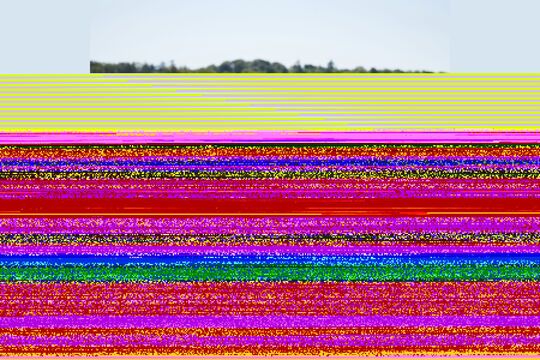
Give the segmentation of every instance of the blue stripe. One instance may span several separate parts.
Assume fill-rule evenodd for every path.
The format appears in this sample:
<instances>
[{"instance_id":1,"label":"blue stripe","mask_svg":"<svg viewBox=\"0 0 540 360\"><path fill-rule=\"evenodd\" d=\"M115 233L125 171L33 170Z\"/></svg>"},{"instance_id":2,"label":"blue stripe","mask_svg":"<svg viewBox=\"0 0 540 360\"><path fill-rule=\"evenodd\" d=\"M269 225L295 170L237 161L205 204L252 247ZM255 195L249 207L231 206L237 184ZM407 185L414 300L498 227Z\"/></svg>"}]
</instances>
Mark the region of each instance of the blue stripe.
<instances>
[{"instance_id":1,"label":"blue stripe","mask_svg":"<svg viewBox=\"0 0 540 360\"><path fill-rule=\"evenodd\" d=\"M0 167L5 166L34 166L38 167L47 166L63 166L72 168L78 166L100 166L104 167L125 166L153 166L157 167L180 166L216 166L220 167L233 166L353 166L453 166L476 165L535 165L540 166L540 158L535 157L527 159L488 159L484 158L470 159L359 159L277 159L225 159L163 160L150 160L146 161L136 160L122 160L114 161L106 160L102 161L90 160L69 160L71 161L46 160L32 161L0 160Z\"/></svg>"}]
</instances>

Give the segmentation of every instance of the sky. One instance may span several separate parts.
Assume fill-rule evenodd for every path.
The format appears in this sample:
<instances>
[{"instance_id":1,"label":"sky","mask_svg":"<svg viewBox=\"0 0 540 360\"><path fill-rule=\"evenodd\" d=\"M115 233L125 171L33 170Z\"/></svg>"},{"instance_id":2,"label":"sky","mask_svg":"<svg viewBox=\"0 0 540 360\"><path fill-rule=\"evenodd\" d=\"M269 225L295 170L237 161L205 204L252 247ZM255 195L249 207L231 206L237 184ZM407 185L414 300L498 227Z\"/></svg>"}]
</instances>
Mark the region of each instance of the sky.
<instances>
[{"instance_id":1,"label":"sky","mask_svg":"<svg viewBox=\"0 0 540 360\"><path fill-rule=\"evenodd\" d=\"M450 45L451 51L450 70L456 72L540 72L540 48L538 44L538 37L540 33L540 22L537 17L540 12L540 1L536 0L451 0L451 18Z\"/></svg>"},{"instance_id":2,"label":"sky","mask_svg":"<svg viewBox=\"0 0 540 360\"><path fill-rule=\"evenodd\" d=\"M97 61L114 62L126 61L156 63L175 61L175 65L195 68L237 59L251 60L260 59L280 62L290 67L299 60L302 64L326 65L331 59L338 68L353 68L357 66L411 70L449 71L450 63L450 0L150 0L95 0L92 4L90 39L90 58Z\"/></svg>"}]
</instances>

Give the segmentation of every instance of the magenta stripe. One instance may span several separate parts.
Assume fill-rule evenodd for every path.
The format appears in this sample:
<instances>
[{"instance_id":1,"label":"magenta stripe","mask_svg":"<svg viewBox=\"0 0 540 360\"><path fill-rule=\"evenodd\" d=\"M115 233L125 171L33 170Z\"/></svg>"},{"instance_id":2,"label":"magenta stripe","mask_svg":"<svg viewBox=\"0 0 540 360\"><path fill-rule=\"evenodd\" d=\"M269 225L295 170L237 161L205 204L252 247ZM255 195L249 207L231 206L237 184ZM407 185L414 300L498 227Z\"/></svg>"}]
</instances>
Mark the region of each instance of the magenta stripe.
<instances>
[{"instance_id":1,"label":"magenta stripe","mask_svg":"<svg viewBox=\"0 0 540 360\"><path fill-rule=\"evenodd\" d=\"M517 143L523 142L532 143L540 143L540 132L528 132L478 131L474 132L460 131L393 131L367 132L333 132L285 131L235 131L233 132L46 132L14 133L8 132L0 133L0 144L127 144L184 143L198 144L211 143L261 143L276 142L299 143L305 142L312 143L432 143Z\"/></svg>"},{"instance_id":2,"label":"magenta stripe","mask_svg":"<svg viewBox=\"0 0 540 360\"><path fill-rule=\"evenodd\" d=\"M0 328L159 328L284 328L300 328L362 327L417 326L444 327L453 326L463 327L474 326L525 326L530 327L540 325L540 316L322 316L318 317L310 316L123 316L119 317L109 316L30 316L26 317L0 317Z\"/></svg>"},{"instance_id":3,"label":"magenta stripe","mask_svg":"<svg viewBox=\"0 0 540 360\"><path fill-rule=\"evenodd\" d=\"M304 217L300 216L290 217L275 216L267 217L239 217L235 216L207 217L196 216L184 218L156 217L88 217L71 218L17 217L0 218L0 233L81 234L154 234L157 230L162 234L288 234L363 233L422 232L535 232L540 231L540 217L520 217L512 216L490 217L472 217L468 216L456 217L336 217Z\"/></svg>"},{"instance_id":4,"label":"magenta stripe","mask_svg":"<svg viewBox=\"0 0 540 360\"><path fill-rule=\"evenodd\" d=\"M540 191L540 180L534 179L296 179L292 180L282 179L262 179L240 180L223 179L215 180L199 179L195 180L181 179L155 179L150 183L146 180L121 179L93 180L80 179L74 180L26 180L0 179L0 188L47 190L52 189L62 190L66 188L71 189L96 189L100 188L109 190L112 185L115 189L126 190L138 189L157 190L165 189L171 191L180 189L184 191L219 190L230 189L260 191L260 189L287 190L294 190L299 188L329 191L337 188L341 191L351 190L360 191L384 191L407 190L430 191L434 190L463 191L490 190L499 190Z\"/></svg>"},{"instance_id":5,"label":"magenta stripe","mask_svg":"<svg viewBox=\"0 0 540 360\"><path fill-rule=\"evenodd\" d=\"M443 172L452 171L508 170L531 169L537 169L538 165L533 164L527 165L520 165L507 164L503 165L461 165L453 166L421 165L389 166L385 165L375 166L363 166L345 165L319 166L297 165L293 166L281 165L259 165L255 166L233 165L213 165L209 166L189 165L170 165L166 167L149 165L106 166L94 165L78 165L73 167L63 166L54 166L36 165L28 166L24 165L2 166L2 171L39 172L39 171L46 172L46 171L57 172L63 171L76 173L86 171L98 172L106 170L112 172L132 172L135 166L137 171L152 172L192 171L225 172L260 171L275 172L290 172L297 171L301 173L319 171L323 169L326 171L352 171L357 172L368 171L377 172L398 171L420 171L435 170Z\"/></svg>"},{"instance_id":6,"label":"magenta stripe","mask_svg":"<svg viewBox=\"0 0 540 360\"><path fill-rule=\"evenodd\" d=\"M502 334L498 335L485 335L481 336L457 334L449 335L380 334L372 335L342 335L298 336L289 335L279 336L202 336L194 334L186 335L92 335L83 336L78 335L68 336L28 336L6 335L0 336L0 345L7 346L91 346L136 347L140 346L161 348L166 347L182 347L205 346L213 347L226 346L273 346L278 347L293 346L308 347L312 346L323 347L341 347L339 346L380 348L397 347L411 347L420 348L436 346L448 347L453 346L466 347L487 346L502 346L535 345L540 348L540 336L531 336Z\"/></svg>"},{"instance_id":7,"label":"magenta stripe","mask_svg":"<svg viewBox=\"0 0 540 360\"><path fill-rule=\"evenodd\" d=\"M466 198L535 198L540 197L540 180L517 179L495 180L470 179L466 180L461 179L397 180L393 179L387 180L374 179L366 180L251 180L191 180L169 179L148 181L134 180L57 180L53 181L43 180L0 180L0 199L13 199L26 198L30 195L34 198L127 198L135 196L149 198L229 198L239 197L252 199L265 198L295 198L299 197L314 198L445 198L453 197Z\"/></svg>"},{"instance_id":8,"label":"magenta stripe","mask_svg":"<svg viewBox=\"0 0 540 360\"><path fill-rule=\"evenodd\" d=\"M540 191L513 190L503 191L490 190L470 191L463 190L455 191L421 190L356 191L352 190L316 190L312 189L300 190L267 190L263 189L249 190L234 190L230 192L214 190L210 191L203 189L175 190L149 191L132 189L134 190L86 190L82 189L70 190L41 190L32 189L0 193L0 200L28 199L30 195L34 199L121 199L140 198L147 199L151 198L156 199L294 199L298 198L309 199L450 199L483 199L487 198L500 199L525 199L540 198Z\"/></svg>"}]
</instances>

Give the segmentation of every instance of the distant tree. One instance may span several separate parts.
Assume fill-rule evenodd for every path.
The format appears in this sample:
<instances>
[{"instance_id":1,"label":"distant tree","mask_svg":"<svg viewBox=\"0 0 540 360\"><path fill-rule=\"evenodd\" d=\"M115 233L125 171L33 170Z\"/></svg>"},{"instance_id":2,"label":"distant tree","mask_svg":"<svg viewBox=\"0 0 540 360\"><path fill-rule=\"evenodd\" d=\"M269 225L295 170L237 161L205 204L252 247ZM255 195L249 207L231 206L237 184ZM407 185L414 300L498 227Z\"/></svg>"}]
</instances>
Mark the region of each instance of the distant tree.
<instances>
[{"instance_id":1,"label":"distant tree","mask_svg":"<svg viewBox=\"0 0 540 360\"><path fill-rule=\"evenodd\" d=\"M250 63L250 72L259 72L264 73L273 72L273 70L270 62L264 60L258 59L257 59Z\"/></svg>"},{"instance_id":2,"label":"distant tree","mask_svg":"<svg viewBox=\"0 0 540 360\"><path fill-rule=\"evenodd\" d=\"M363 67L361 66L355 68L354 67L353 72L361 73L364 73L368 71Z\"/></svg>"},{"instance_id":3,"label":"distant tree","mask_svg":"<svg viewBox=\"0 0 540 360\"><path fill-rule=\"evenodd\" d=\"M206 68L206 72L209 72L214 73L218 72L217 66L213 65L211 65Z\"/></svg>"},{"instance_id":4,"label":"distant tree","mask_svg":"<svg viewBox=\"0 0 540 360\"><path fill-rule=\"evenodd\" d=\"M134 63L122 62L118 64L116 65L118 66L111 66L111 64L110 64L105 68L109 67L111 71L107 71L107 72L128 73L136 73L137 71L137 65Z\"/></svg>"},{"instance_id":5,"label":"distant tree","mask_svg":"<svg viewBox=\"0 0 540 360\"><path fill-rule=\"evenodd\" d=\"M104 66L102 63L94 61L91 61L90 64L90 73L103 73L104 71Z\"/></svg>"},{"instance_id":6,"label":"distant tree","mask_svg":"<svg viewBox=\"0 0 540 360\"><path fill-rule=\"evenodd\" d=\"M155 70L154 66L146 63L144 63L141 68L141 72L146 73L154 72Z\"/></svg>"},{"instance_id":7,"label":"distant tree","mask_svg":"<svg viewBox=\"0 0 540 360\"><path fill-rule=\"evenodd\" d=\"M287 73L288 71L287 67L280 63L276 62L275 62L271 64L271 66L272 72L279 73Z\"/></svg>"},{"instance_id":8,"label":"distant tree","mask_svg":"<svg viewBox=\"0 0 540 360\"><path fill-rule=\"evenodd\" d=\"M328 62L326 70L328 71L326 72L334 72L335 70L334 63L332 60Z\"/></svg>"},{"instance_id":9,"label":"distant tree","mask_svg":"<svg viewBox=\"0 0 540 360\"><path fill-rule=\"evenodd\" d=\"M177 71L183 73L192 72L188 67L184 66L180 66Z\"/></svg>"},{"instance_id":10,"label":"distant tree","mask_svg":"<svg viewBox=\"0 0 540 360\"><path fill-rule=\"evenodd\" d=\"M431 73L427 71L405 71L397 69L378 69L373 67L368 70L361 66L351 69L337 69L331 60L326 67L307 64L303 66L299 61L289 68L278 62L271 63L265 60L259 59L248 61L238 59L233 61L225 61L218 66L211 65L193 70L185 66L177 67L172 60L168 66L163 62L157 66L146 63L125 62L115 63L107 63L95 61L90 61L90 73L153 73L157 72L166 73L184 73L188 72L211 73L239 73L243 72L260 73L284 73L288 72L297 73L315 73L342 72L363 73L367 72L374 73Z\"/></svg>"},{"instance_id":11,"label":"distant tree","mask_svg":"<svg viewBox=\"0 0 540 360\"><path fill-rule=\"evenodd\" d=\"M247 67L247 65L246 61L239 59L231 62L232 70L232 72L239 73L246 71Z\"/></svg>"},{"instance_id":12,"label":"distant tree","mask_svg":"<svg viewBox=\"0 0 540 360\"><path fill-rule=\"evenodd\" d=\"M167 72L167 67L165 63L166 62L161 62L157 69L158 72Z\"/></svg>"},{"instance_id":13,"label":"distant tree","mask_svg":"<svg viewBox=\"0 0 540 360\"><path fill-rule=\"evenodd\" d=\"M217 67L217 71L219 72L228 73L233 72L233 67L230 61L225 61Z\"/></svg>"},{"instance_id":14,"label":"distant tree","mask_svg":"<svg viewBox=\"0 0 540 360\"><path fill-rule=\"evenodd\" d=\"M292 72L299 73L304 72L304 70L300 62L298 61L291 67L290 71Z\"/></svg>"}]
</instances>

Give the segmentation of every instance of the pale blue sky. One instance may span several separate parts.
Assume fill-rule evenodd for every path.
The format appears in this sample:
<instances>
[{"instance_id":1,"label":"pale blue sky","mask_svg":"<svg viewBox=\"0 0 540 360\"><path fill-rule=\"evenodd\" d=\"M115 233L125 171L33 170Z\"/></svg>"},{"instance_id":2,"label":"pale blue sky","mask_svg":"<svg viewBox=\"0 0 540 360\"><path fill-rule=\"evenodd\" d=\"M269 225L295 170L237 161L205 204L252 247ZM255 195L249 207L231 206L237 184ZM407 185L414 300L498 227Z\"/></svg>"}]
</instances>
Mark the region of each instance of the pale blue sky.
<instances>
[{"instance_id":1,"label":"pale blue sky","mask_svg":"<svg viewBox=\"0 0 540 360\"><path fill-rule=\"evenodd\" d=\"M194 68L241 58L248 60L259 58L291 65L297 61L324 66L332 59L336 66L349 68L357 66L384 68L418 69L448 72L450 55L450 6L448 0L150 0L95 0L92 4L90 47L90 59L109 62L132 61L155 63L174 61L178 65L185 65Z\"/></svg>"},{"instance_id":2,"label":"pale blue sky","mask_svg":"<svg viewBox=\"0 0 540 360\"><path fill-rule=\"evenodd\" d=\"M91 4L86 0L0 0L0 73L87 73L89 69L90 15Z\"/></svg>"},{"instance_id":3,"label":"pale blue sky","mask_svg":"<svg viewBox=\"0 0 540 360\"><path fill-rule=\"evenodd\" d=\"M330 57L341 67L363 66L394 67L462 72L540 72L540 49L537 45L540 28L540 0L260 0L103 0L0 0L0 73L89 73L89 59L116 61L123 60L156 62L174 60L179 64L200 66L241 57L248 59L259 57L291 64L297 60L325 65Z\"/></svg>"}]
</instances>

